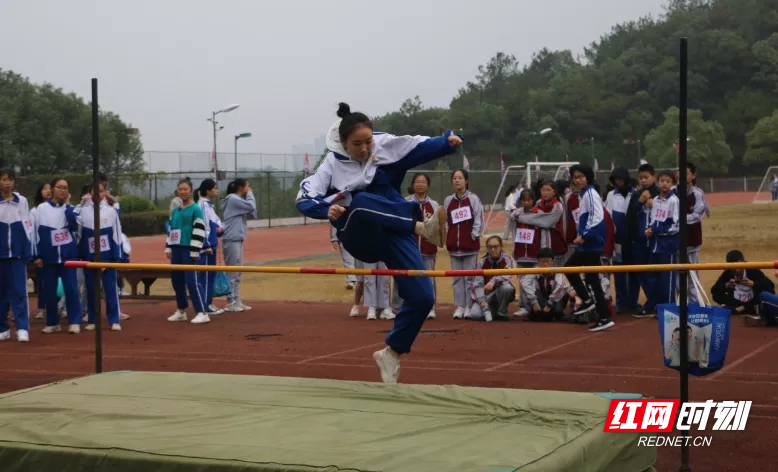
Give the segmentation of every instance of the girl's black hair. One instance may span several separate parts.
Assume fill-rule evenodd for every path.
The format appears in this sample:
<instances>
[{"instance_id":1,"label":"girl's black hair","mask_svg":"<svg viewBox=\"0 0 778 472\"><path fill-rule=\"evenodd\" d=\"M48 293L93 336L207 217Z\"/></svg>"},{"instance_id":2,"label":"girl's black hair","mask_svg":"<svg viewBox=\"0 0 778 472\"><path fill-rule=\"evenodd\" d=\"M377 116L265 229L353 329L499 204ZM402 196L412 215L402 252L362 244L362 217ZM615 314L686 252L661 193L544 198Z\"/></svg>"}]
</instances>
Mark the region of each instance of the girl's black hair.
<instances>
[{"instance_id":1,"label":"girl's black hair","mask_svg":"<svg viewBox=\"0 0 778 472\"><path fill-rule=\"evenodd\" d=\"M80 196L83 197L84 195L92 193L93 189L93 184L91 183L89 184L83 185L82 187Z\"/></svg>"},{"instance_id":2,"label":"girl's black hair","mask_svg":"<svg viewBox=\"0 0 778 472\"><path fill-rule=\"evenodd\" d=\"M15 171L13 169L9 168L3 168L0 172L0 179L3 175L7 176L9 180L15 181L16 179Z\"/></svg>"},{"instance_id":3,"label":"girl's black hair","mask_svg":"<svg viewBox=\"0 0 778 472\"><path fill-rule=\"evenodd\" d=\"M426 173L420 172L414 174L411 180L411 182L407 190L408 190L408 194L411 195L415 194L414 186L415 180L419 177L424 177L426 181L428 186L428 191L431 186L431 181L430 177Z\"/></svg>"},{"instance_id":4,"label":"girl's black hair","mask_svg":"<svg viewBox=\"0 0 778 472\"><path fill-rule=\"evenodd\" d=\"M551 180L543 180L540 184L538 190L538 196L540 196L540 191L543 187L547 186L551 187L554 191L554 197L559 197L558 188L556 182L555 182Z\"/></svg>"},{"instance_id":5,"label":"girl's black hair","mask_svg":"<svg viewBox=\"0 0 778 472\"><path fill-rule=\"evenodd\" d=\"M336 115L341 118L338 130L341 142L344 146L350 135L357 129L361 127L366 127L373 131L373 125L369 117L360 112L351 112L350 106L344 102L340 102Z\"/></svg>"},{"instance_id":6,"label":"girl's black hair","mask_svg":"<svg viewBox=\"0 0 778 472\"><path fill-rule=\"evenodd\" d=\"M225 199L227 195L234 194L241 188L245 186L249 182L243 178L237 178L230 182L227 187L225 197Z\"/></svg>"},{"instance_id":7,"label":"girl's black hair","mask_svg":"<svg viewBox=\"0 0 778 472\"><path fill-rule=\"evenodd\" d=\"M198 194L199 192L200 197L205 197L209 191L217 187L217 182L213 179L208 178L202 181L198 189Z\"/></svg>"},{"instance_id":8,"label":"girl's black hair","mask_svg":"<svg viewBox=\"0 0 778 472\"><path fill-rule=\"evenodd\" d=\"M524 198L524 197L528 195L534 203L536 200L535 194L533 190L531 189L523 189L520 194L517 202L521 202Z\"/></svg>"},{"instance_id":9,"label":"girl's black hair","mask_svg":"<svg viewBox=\"0 0 778 472\"><path fill-rule=\"evenodd\" d=\"M565 194L566 189L568 188L570 183L568 180L560 179L561 180L557 180L554 182L556 189L556 193L559 198L563 197Z\"/></svg>"},{"instance_id":10,"label":"girl's black hair","mask_svg":"<svg viewBox=\"0 0 778 472\"><path fill-rule=\"evenodd\" d=\"M48 183L44 182L40 182L37 187L34 199L35 206L37 207L38 206L46 201L43 196L42 192L46 185L51 185Z\"/></svg>"},{"instance_id":11,"label":"girl's black hair","mask_svg":"<svg viewBox=\"0 0 778 472\"><path fill-rule=\"evenodd\" d=\"M575 172L578 172L584 175L587 181L587 185L595 186L595 179L593 169L589 166L585 164L577 164L570 167L569 172L570 177L572 182L572 177Z\"/></svg>"},{"instance_id":12,"label":"girl's black hair","mask_svg":"<svg viewBox=\"0 0 778 472\"><path fill-rule=\"evenodd\" d=\"M505 197L507 197L516 190L516 187L514 186L510 186L507 190L505 194Z\"/></svg>"},{"instance_id":13,"label":"girl's black hair","mask_svg":"<svg viewBox=\"0 0 778 472\"><path fill-rule=\"evenodd\" d=\"M469 190L469 174L467 170L463 169L455 169L451 174L451 180L453 180L454 175L458 172L462 173L463 176L466 182L466 190Z\"/></svg>"}]
</instances>

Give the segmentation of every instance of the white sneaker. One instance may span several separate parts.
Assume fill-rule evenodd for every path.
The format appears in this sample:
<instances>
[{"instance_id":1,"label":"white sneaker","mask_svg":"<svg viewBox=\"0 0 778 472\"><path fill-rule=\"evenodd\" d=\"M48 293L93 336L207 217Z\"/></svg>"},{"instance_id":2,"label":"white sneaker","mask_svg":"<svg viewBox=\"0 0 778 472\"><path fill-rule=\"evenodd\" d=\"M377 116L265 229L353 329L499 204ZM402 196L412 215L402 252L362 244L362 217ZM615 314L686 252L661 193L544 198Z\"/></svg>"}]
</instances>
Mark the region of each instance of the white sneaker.
<instances>
[{"instance_id":1,"label":"white sneaker","mask_svg":"<svg viewBox=\"0 0 778 472\"><path fill-rule=\"evenodd\" d=\"M389 347L384 348L384 349L377 351L372 355L380 371L382 382L390 384L396 384L400 373L400 360L389 353Z\"/></svg>"},{"instance_id":2,"label":"white sneaker","mask_svg":"<svg viewBox=\"0 0 778 472\"><path fill-rule=\"evenodd\" d=\"M224 310L217 307L212 304L207 307L208 309L208 314L211 315L219 315L225 312L224 311Z\"/></svg>"},{"instance_id":3,"label":"white sneaker","mask_svg":"<svg viewBox=\"0 0 778 472\"><path fill-rule=\"evenodd\" d=\"M71 334L80 334L81 330L80 329L80 325L78 324L73 324L69 326L68 331Z\"/></svg>"},{"instance_id":4,"label":"white sneaker","mask_svg":"<svg viewBox=\"0 0 778 472\"><path fill-rule=\"evenodd\" d=\"M359 305L353 305L349 314L350 317L358 317L360 314L360 309Z\"/></svg>"},{"instance_id":5,"label":"white sneaker","mask_svg":"<svg viewBox=\"0 0 778 472\"><path fill-rule=\"evenodd\" d=\"M427 319L435 319L436 317L436 313L434 309L432 310L431 310L427 316Z\"/></svg>"},{"instance_id":6,"label":"white sneaker","mask_svg":"<svg viewBox=\"0 0 778 472\"><path fill-rule=\"evenodd\" d=\"M120 320L128 320L130 319L130 315L122 313L120 315Z\"/></svg>"},{"instance_id":7,"label":"white sneaker","mask_svg":"<svg viewBox=\"0 0 778 472\"><path fill-rule=\"evenodd\" d=\"M121 331L121 326L119 323L115 323L111 325L111 330L114 331Z\"/></svg>"},{"instance_id":8,"label":"white sneaker","mask_svg":"<svg viewBox=\"0 0 778 472\"><path fill-rule=\"evenodd\" d=\"M367 318L365 319L370 320L375 320L377 319L376 312L376 308L374 307L369 307L368 309Z\"/></svg>"},{"instance_id":9,"label":"white sneaker","mask_svg":"<svg viewBox=\"0 0 778 472\"><path fill-rule=\"evenodd\" d=\"M462 316L465 319L471 319L470 311L470 307L469 306L464 309L464 312Z\"/></svg>"},{"instance_id":10,"label":"white sneaker","mask_svg":"<svg viewBox=\"0 0 778 472\"><path fill-rule=\"evenodd\" d=\"M465 311L463 307L457 307L453 315L453 318L456 319L462 319Z\"/></svg>"},{"instance_id":11,"label":"white sneaker","mask_svg":"<svg viewBox=\"0 0 778 472\"><path fill-rule=\"evenodd\" d=\"M253 308L251 306L245 305L242 301L238 301L238 305L241 307L242 311L249 311Z\"/></svg>"},{"instance_id":12,"label":"white sneaker","mask_svg":"<svg viewBox=\"0 0 778 472\"><path fill-rule=\"evenodd\" d=\"M439 247L443 247L443 243L445 240L445 225L442 224L442 220L445 218L445 209L442 207L438 207L434 213L426 218L423 222L422 237L431 243Z\"/></svg>"},{"instance_id":13,"label":"white sneaker","mask_svg":"<svg viewBox=\"0 0 778 472\"><path fill-rule=\"evenodd\" d=\"M513 315L513 316L522 318L527 317L528 317L529 313L527 309L523 308L520 308L520 309L516 311Z\"/></svg>"},{"instance_id":14,"label":"white sneaker","mask_svg":"<svg viewBox=\"0 0 778 472\"><path fill-rule=\"evenodd\" d=\"M493 321L493 317L490 310L488 309L487 309L483 311L483 313L485 322L491 322Z\"/></svg>"},{"instance_id":15,"label":"white sneaker","mask_svg":"<svg viewBox=\"0 0 778 472\"><path fill-rule=\"evenodd\" d=\"M22 343L26 343L30 340L29 336L29 332L26 330L17 330L16 333L17 338L18 342Z\"/></svg>"},{"instance_id":16,"label":"white sneaker","mask_svg":"<svg viewBox=\"0 0 778 472\"><path fill-rule=\"evenodd\" d=\"M7 340L11 338L11 331L9 330L5 331L0 333L0 341L5 340Z\"/></svg>"},{"instance_id":17,"label":"white sneaker","mask_svg":"<svg viewBox=\"0 0 778 472\"><path fill-rule=\"evenodd\" d=\"M231 302L225 307L224 311L227 312L240 312L244 311L242 307L237 303L239 302Z\"/></svg>"},{"instance_id":18,"label":"white sneaker","mask_svg":"<svg viewBox=\"0 0 778 472\"><path fill-rule=\"evenodd\" d=\"M208 315L209 314L202 313L198 313L191 321L192 324L198 324L207 323L211 321Z\"/></svg>"},{"instance_id":19,"label":"white sneaker","mask_svg":"<svg viewBox=\"0 0 778 472\"><path fill-rule=\"evenodd\" d=\"M42 329L42 333L45 334L49 334L57 332L61 332L61 330L62 330L60 325L55 325L53 326L47 326Z\"/></svg>"},{"instance_id":20,"label":"white sneaker","mask_svg":"<svg viewBox=\"0 0 778 472\"><path fill-rule=\"evenodd\" d=\"M84 329L87 331L94 331L96 327L96 325L94 324L87 324Z\"/></svg>"},{"instance_id":21,"label":"white sneaker","mask_svg":"<svg viewBox=\"0 0 778 472\"><path fill-rule=\"evenodd\" d=\"M167 319L168 321L175 322L187 321L188 319L186 313L181 310L177 310L174 314Z\"/></svg>"},{"instance_id":22,"label":"white sneaker","mask_svg":"<svg viewBox=\"0 0 778 472\"><path fill-rule=\"evenodd\" d=\"M395 314L390 308L386 308L384 309L383 309L380 315L380 319L385 320L390 320L395 319Z\"/></svg>"},{"instance_id":23,"label":"white sneaker","mask_svg":"<svg viewBox=\"0 0 778 472\"><path fill-rule=\"evenodd\" d=\"M38 319L44 319L45 317L45 310L39 310L36 315L35 318Z\"/></svg>"}]
</instances>

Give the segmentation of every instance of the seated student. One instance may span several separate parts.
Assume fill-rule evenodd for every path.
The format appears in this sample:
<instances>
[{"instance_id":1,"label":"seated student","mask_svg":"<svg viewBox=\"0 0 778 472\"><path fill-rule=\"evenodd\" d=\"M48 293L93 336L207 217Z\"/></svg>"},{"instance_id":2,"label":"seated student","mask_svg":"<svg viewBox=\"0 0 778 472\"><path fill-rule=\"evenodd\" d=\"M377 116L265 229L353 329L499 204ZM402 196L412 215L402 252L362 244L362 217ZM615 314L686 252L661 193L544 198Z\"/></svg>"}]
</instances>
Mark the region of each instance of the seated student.
<instances>
[{"instance_id":1,"label":"seated student","mask_svg":"<svg viewBox=\"0 0 778 472\"><path fill-rule=\"evenodd\" d=\"M568 283L564 274L557 273L555 274L541 274L526 276L521 279L521 285L520 306L528 313L527 317L531 321L555 321L563 318L568 299L567 294ZM538 267L543 268L554 267L555 255L551 248L542 248L538 255Z\"/></svg>"},{"instance_id":2,"label":"seated student","mask_svg":"<svg viewBox=\"0 0 778 472\"><path fill-rule=\"evenodd\" d=\"M762 293L774 293L774 284L761 270L754 269L739 270L725 270L720 276L710 291L714 302L731 310L733 314L756 314L756 308L760 300ZM726 263L746 262L743 253L738 250L732 250L726 256Z\"/></svg>"},{"instance_id":3,"label":"seated student","mask_svg":"<svg viewBox=\"0 0 778 472\"><path fill-rule=\"evenodd\" d=\"M767 326L774 326L778 325L778 295L777 295L771 291L763 291L759 297L760 301L759 312L759 316L747 315L744 318L745 324ZM778 270L774 274L777 279L778 277Z\"/></svg>"},{"instance_id":4,"label":"seated student","mask_svg":"<svg viewBox=\"0 0 778 472\"><path fill-rule=\"evenodd\" d=\"M501 276L475 276L473 283L473 288L471 296L473 301L469 313L469 318L476 320L484 320L489 322L493 319L497 321L508 321L508 306L515 298L515 288L513 284L511 274ZM513 269L517 267L514 260L503 252L503 242L501 237L495 235L488 238L486 242L487 248L487 255L480 259L477 267L484 270L497 269Z\"/></svg>"}]
</instances>

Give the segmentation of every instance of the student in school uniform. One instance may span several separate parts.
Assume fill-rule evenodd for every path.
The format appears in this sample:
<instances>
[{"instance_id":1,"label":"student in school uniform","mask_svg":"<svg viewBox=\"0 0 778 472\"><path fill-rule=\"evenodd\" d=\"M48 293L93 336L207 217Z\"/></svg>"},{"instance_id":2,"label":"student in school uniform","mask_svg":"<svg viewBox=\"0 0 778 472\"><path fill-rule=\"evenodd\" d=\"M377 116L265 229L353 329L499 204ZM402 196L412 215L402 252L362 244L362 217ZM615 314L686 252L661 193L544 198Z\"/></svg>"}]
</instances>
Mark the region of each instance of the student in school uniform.
<instances>
[{"instance_id":1,"label":"student in school uniform","mask_svg":"<svg viewBox=\"0 0 778 472\"><path fill-rule=\"evenodd\" d=\"M531 321L556 321L564 318L564 310L568 301L567 291L569 287L564 274L558 273L556 274L536 274L522 278L521 287L520 305L527 313L527 318ZM538 255L538 268L545 268L555 267L555 253L549 248L542 248Z\"/></svg>"},{"instance_id":2,"label":"student in school uniform","mask_svg":"<svg viewBox=\"0 0 778 472\"><path fill-rule=\"evenodd\" d=\"M34 241L36 245L36 257L35 264L39 274L44 278L44 284L46 303L46 325L41 332L48 334L61 331L58 313L57 288L60 278L63 286L70 334L79 334L82 315L78 291L76 269L64 267L64 262L80 260L76 237L79 227L79 217L73 206L69 204L70 197L68 182L60 177L51 181L52 198L38 206L35 215Z\"/></svg>"},{"instance_id":3,"label":"student in school uniform","mask_svg":"<svg viewBox=\"0 0 778 472\"><path fill-rule=\"evenodd\" d=\"M687 207L685 210L685 214L687 222L687 248L688 262L691 264L699 263L699 257L700 251L703 241L702 220L708 210L707 204L704 193L700 188L696 186L696 178L697 168L695 164L688 162L686 169L688 187L687 194ZM699 297L695 284L689 282L688 287L688 298L690 303L699 303ZM694 274L698 274L697 270Z\"/></svg>"},{"instance_id":4,"label":"student in school uniform","mask_svg":"<svg viewBox=\"0 0 778 472\"><path fill-rule=\"evenodd\" d=\"M606 210L610 212L615 228L614 251L612 260L613 265L625 265L628 260L632 249L627 226L627 214L631 198L633 197L633 192L630 186L631 178L628 170L618 166L611 173L610 180L614 188L608 195L606 199ZM637 273L618 273L614 274L616 294L616 313L639 313L642 308L638 305L638 300L640 288Z\"/></svg>"},{"instance_id":5,"label":"student in school uniform","mask_svg":"<svg viewBox=\"0 0 778 472\"><path fill-rule=\"evenodd\" d=\"M639 187L630 199L627 212L627 235L631 243L631 251L626 256L625 265L648 265L651 258L651 248L649 238L645 235L650 223L651 208L655 199L660 193L655 181L655 168L649 164L642 164L638 170L638 179ZM638 282L646 297L646 301L641 310L631 316L637 318L651 317L655 315L656 302L654 298L656 281L656 274L649 272L642 272L637 274Z\"/></svg>"},{"instance_id":6,"label":"student in school uniform","mask_svg":"<svg viewBox=\"0 0 778 472\"><path fill-rule=\"evenodd\" d=\"M99 247L101 263L121 262L122 258L122 231L119 216L115 209L105 198L105 188L101 183L99 187L100 203L100 226L99 233L95 233L94 202L92 196L93 187L89 186L76 211L80 218L81 224L81 236L79 242L79 251L81 259L87 261L94 261L96 252ZM118 269L104 269L101 273L101 283L106 305L106 317L112 331L121 331L120 320L120 305L117 281ZM84 270L84 276L87 310L87 323L84 329L91 331L95 329L96 316L95 295L95 275L93 270Z\"/></svg>"},{"instance_id":7,"label":"student in school uniform","mask_svg":"<svg viewBox=\"0 0 778 472\"><path fill-rule=\"evenodd\" d=\"M519 267L529 268L537 265L537 256L541 248L541 233L540 228L530 223L532 217L540 214L540 211L536 205L536 199L533 190L529 189L523 189L520 193L517 207L512 213L510 217L515 223L515 237L513 253L513 259ZM520 306L518 310L514 313L514 316L521 317L526 317L529 313ZM519 286L521 286L523 277L531 277L531 275L523 275L518 277Z\"/></svg>"},{"instance_id":8,"label":"student in school uniform","mask_svg":"<svg viewBox=\"0 0 778 472\"><path fill-rule=\"evenodd\" d=\"M757 308L764 299L766 294L774 294L775 285L760 269L739 269L737 270L727 270L723 271L711 289L711 294L714 302L731 310L733 315L757 315ZM726 254L726 263L736 263L745 262L745 258L742 252L738 250L732 250ZM765 297L768 301L771 297Z\"/></svg>"},{"instance_id":9,"label":"student in school uniform","mask_svg":"<svg viewBox=\"0 0 778 472\"><path fill-rule=\"evenodd\" d=\"M516 214L516 224L527 224L540 229L540 248L550 248L555 254L557 267L563 265L567 251L564 225L565 213L564 206L557 194L557 184L550 180L542 181L538 187L541 196L536 203L537 212L525 212Z\"/></svg>"},{"instance_id":10,"label":"student in school uniform","mask_svg":"<svg viewBox=\"0 0 778 472\"><path fill-rule=\"evenodd\" d=\"M482 275L474 277L473 289L471 293L472 301L469 311L470 319L489 322L493 321L509 321L508 310L509 305L515 300L516 289L512 282L513 276L509 275L491 276ZM512 269L517 267L513 259L503 252L503 239L495 235L488 238L486 242L487 248L487 254L479 260L478 267L483 270L502 269Z\"/></svg>"},{"instance_id":11,"label":"student in school uniform","mask_svg":"<svg viewBox=\"0 0 778 472\"><path fill-rule=\"evenodd\" d=\"M762 291L759 297L760 301L758 316L752 315L745 315L744 320L748 325L769 326L774 326L778 325L778 297L772 289L771 291ZM775 271L774 276L778 279L778 271Z\"/></svg>"},{"instance_id":12,"label":"student in school uniform","mask_svg":"<svg viewBox=\"0 0 778 472\"><path fill-rule=\"evenodd\" d=\"M335 251L339 253L344 269L355 269L355 258L348 253L340 242L337 236L337 230L332 226L330 226L330 241ZM357 276L350 274L346 276L346 289L353 290L357 283Z\"/></svg>"},{"instance_id":13,"label":"student in school uniform","mask_svg":"<svg viewBox=\"0 0 778 472\"><path fill-rule=\"evenodd\" d=\"M222 201L223 221L224 232L222 236L222 243L225 266L239 266L243 264L244 244L248 230L248 219L257 218L256 200L248 180L242 178L238 178L227 185L226 195ZM227 276L232 290L228 296L225 311L230 312L240 312L252 310L250 306L244 304L240 296L240 288L242 273L238 272L228 272Z\"/></svg>"},{"instance_id":14,"label":"student in school uniform","mask_svg":"<svg viewBox=\"0 0 778 472\"><path fill-rule=\"evenodd\" d=\"M446 213L447 222L446 239L445 243L450 256L452 270L470 270L476 268L481 245L480 240L484 230L483 207L479 197L468 190L469 176L467 170L458 169L452 172L451 180L455 192L446 198L443 205ZM471 287L473 282L471 277L452 277L452 283L454 290L454 300L456 308L452 318L461 319L465 317L469 303Z\"/></svg>"},{"instance_id":15,"label":"student in school uniform","mask_svg":"<svg viewBox=\"0 0 778 472\"><path fill-rule=\"evenodd\" d=\"M17 341L25 343L29 341L29 306L27 290L27 265L33 256L33 237L34 227L29 212L29 205L26 198L14 190L16 180L15 171L3 168L0 172L0 191L2 195L0 202L0 304L3 308L3 312L0 316L0 341L12 338L7 315L9 308L13 315Z\"/></svg>"},{"instance_id":16,"label":"student in school uniform","mask_svg":"<svg viewBox=\"0 0 778 472\"><path fill-rule=\"evenodd\" d=\"M34 207L30 209L29 216L30 220L34 223L36 220L37 207L51 198L51 187L50 183L45 182L39 184L37 188L33 203ZM46 310L44 290L43 281L44 283L44 277L38 272L35 277L35 281L37 296L37 313L35 317L37 319L44 319ZM34 253L36 248L33 243L33 251Z\"/></svg>"},{"instance_id":17,"label":"student in school uniform","mask_svg":"<svg viewBox=\"0 0 778 472\"><path fill-rule=\"evenodd\" d=\"M193 188L190 180L182 179L178 185L178 195L182 200L182 204L174 210L170 219L170 231L166 243L165 254L172 264L178 264L189 265L198 263L205 238L205 222L201 208L193 200ZM178 322L189 321L186 312L188 305L187 291L194 307L196 315L190 322L194 324L207 323L211 321L209 316L206 312L207 308L204 294L200 290L198 280L200 276L197 271L171 271L171 282L176 296L177 310L167 321Z\"/></svg>"},{"instance_id":18,"label":"student in school uniform","mask_svg":"<svg viewBox=\"0 0 778 472\"><path fill-rule=\"evenodd\" d=\"M602 200L594 187L594 173L590 166L580 164L571 166L570 171L571 180L579 196L579 202L577 222L577 237L573 242L576 251L565 264L569 267L592 266L601 266L601 259L606 243L607 231ZM610 328L615 325L611 318L597 273L585 273L586 284L577 273L568 273L567 278L572 288L579 294L587 294L581 306L574 314L579 315L590 313L595 313L594 322L589 328L589 332L596 332ZM591 289L593 296L588 296L587 283Z\"/></svg>"},{"instance_id":19,"label":"student in school uniform","mask_svg":"<svg viewBox=\"0 0 778 472\"><path fill-rule=\"evenodd\" d=\"M671 171L661 171L658 176L660 194L653 199L651 210L650 226L645 231L651 245L651 254L650 263L660 265L677 263L677 256L680 243L679 238L679 225L680 213L678 197L671 191L676 179ZM676 303L677 278L677 271L663 271L655 275L656 282L653 298L656 304Z\"/></svg>"},{"instance_id":20,"label":"student in school uniform","mask_svg":"<svg viewBox=\"0 0 778 472\"><path fill-rule=\"evenodd\" d=\"M438 202L430 198L428 194L431 182L429 176L424 173L416 173L412 178L412 183L408 190L409 195L406 198L407 201L414 202L420 205L422 214L425 218L435 214L439 206ZM421 236L417 236L418 245L426 268L428 270L435 270L438 247ZM392 309L399 310L403 302L398 292L396 283L394 284L392 299ZM429 313L426 319L435 319L437 314L434 307ZM437 291L436 278L433 278L433 292L436 299Z\"/></svg>"},{"instance_id":21,"label":"student in school uniform","mask_svg":"<svg viewBox=\"0 0 778 472\"><path fill-rule=\"evenodd\" d=\"M215 266L217 262L217 256L219 245L219 240L224 233L222 222L216 213L213 202L218 196L218 189L216 181L212 179L204 179L197 190L198 197L197 202L202 212L205 224L206 233L198 264L205 266ZM225 311L213 305L213 296L215 284L216 272L209 271L198 275L199 288L205 299L205 304L208 315L220 315Z\"/></svg>"}]
</instances>

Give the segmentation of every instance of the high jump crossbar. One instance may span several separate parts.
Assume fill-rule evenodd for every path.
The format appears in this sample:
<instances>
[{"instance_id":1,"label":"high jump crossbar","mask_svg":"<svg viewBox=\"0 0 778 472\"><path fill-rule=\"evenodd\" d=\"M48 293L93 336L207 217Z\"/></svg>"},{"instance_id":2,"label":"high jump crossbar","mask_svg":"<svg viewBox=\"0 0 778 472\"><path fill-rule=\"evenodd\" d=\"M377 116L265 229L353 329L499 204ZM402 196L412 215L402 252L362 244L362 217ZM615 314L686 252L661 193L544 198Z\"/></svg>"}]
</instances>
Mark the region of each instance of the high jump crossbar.
<instances>
[{"instance_id":1,"label":"high jump crossbar","mask_svg":"<svg viewBox=\"0 0 778 472\"><path fill-rule=\"evenodd\" d=\"M174 264L110 263L79 261L68 261L63 264L68 268L87 269L110 269L133 270L223 272L303 274L334 275L363 275L386 276L431 277L492 276L545 274L594 273L652 272L675 271L685 272L690 271L753 269L778 269L778 261L753 262L644 265L621 265L597 266L499 269L449 270L407 270L373 269L321 268L256 266L213 266Z\"/></svg>"}]
</instances>

